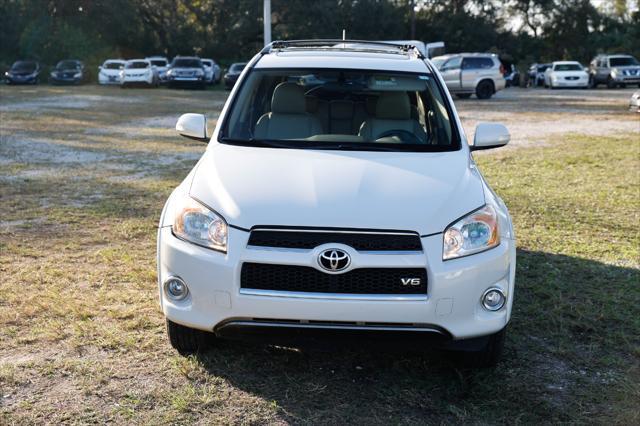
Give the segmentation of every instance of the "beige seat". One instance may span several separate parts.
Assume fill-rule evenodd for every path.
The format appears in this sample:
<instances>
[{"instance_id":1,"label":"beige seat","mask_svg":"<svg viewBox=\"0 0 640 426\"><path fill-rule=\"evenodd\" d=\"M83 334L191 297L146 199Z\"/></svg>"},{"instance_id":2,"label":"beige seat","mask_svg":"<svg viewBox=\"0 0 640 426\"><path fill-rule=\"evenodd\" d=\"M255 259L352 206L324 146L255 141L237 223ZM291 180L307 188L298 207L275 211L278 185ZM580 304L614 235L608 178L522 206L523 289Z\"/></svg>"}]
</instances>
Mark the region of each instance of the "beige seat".
<instances>
[{"instance_id":1,"label":"beige seat","mask_svg":"<svg viewBox=\"0 0 640 426\"><path fill-rule=\"evenodd\" d=\"M320 121L315 117L306 112L305 97L303 89L294 83L285 82L278 85L274 90L271 103L271 112L265 114L261 116L256 125L254 136L257 139L303 139L318 134L322 134L322 127Z\"/></svg>"},{"instance_id":2,"label":"beige seat","mask_svg":"<svg viewBox=\"0 0 640 426\"><path fill-rule=\"evenodd\" d=\"M377 100L376 107L375 117L368 118L362 125L358 134L368 141L373 141L377 139L386 132L393 130L403 130L414 134L422 141L426 141L426 134L424 129L419 122L411 117L411 107L409 99L405 92L383 92Z\"/></svg>"}]
</instances>

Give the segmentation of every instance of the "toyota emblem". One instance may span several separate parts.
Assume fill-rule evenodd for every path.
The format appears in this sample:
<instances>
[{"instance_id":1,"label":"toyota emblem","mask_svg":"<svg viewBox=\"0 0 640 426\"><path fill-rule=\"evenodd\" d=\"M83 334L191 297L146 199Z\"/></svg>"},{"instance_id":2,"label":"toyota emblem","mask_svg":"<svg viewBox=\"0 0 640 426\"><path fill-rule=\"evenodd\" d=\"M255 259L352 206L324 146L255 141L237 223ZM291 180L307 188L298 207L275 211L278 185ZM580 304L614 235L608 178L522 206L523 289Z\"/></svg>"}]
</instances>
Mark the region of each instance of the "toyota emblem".
<instances>
[{"instance_id":1,"label":"toyota emblem","mask_svg":"<svg viewBox=\"0 0 640 426\"><path fill-rule=\"evenodd\" d=\"M325 270L331 272L339 272L345 270L349 266L351 262L351 258L345 251L338 249L328 249L321 252L318 258L318 262L321 267Z\"/></svg>"}]
</instances>

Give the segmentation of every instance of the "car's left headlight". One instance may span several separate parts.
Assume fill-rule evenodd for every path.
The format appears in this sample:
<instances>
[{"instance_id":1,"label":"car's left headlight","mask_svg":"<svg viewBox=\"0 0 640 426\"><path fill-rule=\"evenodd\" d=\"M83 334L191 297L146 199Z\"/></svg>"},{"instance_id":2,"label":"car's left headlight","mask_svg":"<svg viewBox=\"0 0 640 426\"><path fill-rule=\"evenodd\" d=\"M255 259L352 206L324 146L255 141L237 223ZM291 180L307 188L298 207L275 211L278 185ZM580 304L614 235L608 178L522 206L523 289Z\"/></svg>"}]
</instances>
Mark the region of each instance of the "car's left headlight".
<instances>
[{"instance_id":1,"label":"car's left headlight","mask_svg":"<svg viewBox=\"0 0 640 426\"><path fill-rule=\"evenodd\" d=\"M225 220L220 216L189 196L185 196L177 202L174 219L173 232L176 237L201 246L226 253L227 247L228 226Z\"/></svg>"},{"instance_id":2,"label":"car's left headlight","mask_svg":"<svg viewBox=\"0 0 640 426\"><path fill-rule=\"evenodd\" d=\"M82 77L82 73L78 72L74 74L74 78L80 78Z\"/></svg>"},{"instance_id":3,"label":"car's left headlight","mask_svg":"<svg viewBox=\"0 0 640 426\"><path fill-rule=\"evenodd\" d=\"M500 236L498 226L497 214L494 207L490 205L485 206L471 213L449 226L445 231L443 237L443 260L447 260L461 257L481 252L493 248L500 244Z\"/></svg>"}]
</instances>

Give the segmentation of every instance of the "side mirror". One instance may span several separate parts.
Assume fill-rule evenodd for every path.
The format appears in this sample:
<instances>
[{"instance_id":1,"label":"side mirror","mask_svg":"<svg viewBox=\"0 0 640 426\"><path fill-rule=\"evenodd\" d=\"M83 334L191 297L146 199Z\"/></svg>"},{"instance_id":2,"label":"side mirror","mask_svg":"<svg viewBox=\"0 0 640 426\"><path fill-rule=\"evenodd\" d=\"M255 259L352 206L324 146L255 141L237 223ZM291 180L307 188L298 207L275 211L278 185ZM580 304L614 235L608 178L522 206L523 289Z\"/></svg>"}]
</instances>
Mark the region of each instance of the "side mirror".
<instances>
[{"instance_id":1,"label":"side mirror","mask_svg":"<svg viewBox=\"0 0 640 426\"><path fill-rule=\"evenodd\" d=\"M206 117L201 114L188 113L180 116L176 125L176 131L182 136L203 142L208 142Z\"/></svg>"},{"instance_id":2,"label":"side mirror","mask_svg":"<svg viewBox=\"0 0 640 426\"><path fill-rule=\"evenodd\" d=\"M497 123L479 123L476 128L473 145L470 147L471 151L490 149L500 147L506 145L510 139L510 133L504 125Z\"/></svg>"}]
</instances>

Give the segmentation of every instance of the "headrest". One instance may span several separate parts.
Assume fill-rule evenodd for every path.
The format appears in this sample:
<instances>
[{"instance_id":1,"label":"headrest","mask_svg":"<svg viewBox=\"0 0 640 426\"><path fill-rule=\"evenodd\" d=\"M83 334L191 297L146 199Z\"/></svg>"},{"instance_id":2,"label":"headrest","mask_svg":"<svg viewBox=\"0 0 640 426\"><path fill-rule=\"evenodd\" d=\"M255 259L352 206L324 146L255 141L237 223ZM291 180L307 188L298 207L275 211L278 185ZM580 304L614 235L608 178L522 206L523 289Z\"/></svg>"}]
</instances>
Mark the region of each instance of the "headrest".
<instances>
[{"instance_id":1,"label":"headrest","mask_svg":"<svg viewBox=\"0 0 640 426\"><path fill-rule=\"evenodd\" d=\"M330 116L332 119L347 120L351 120L353 115L353 111L354 107L352 102L346 101L332 101L330 104Z\"/></svg>"},{"instance_id":2,"label":"headrest","mask_svg":"<svg viewBox=\"0 0 640 426\"><path fill-rule=\"evenodd\" d=\"M274 89L271 105L271 110L273 113L292 114L305 114L305 97L303 89L294 83L284 82L276 86L275 91Z\"/></svg>"},{"instance_id":3,"label":"headrest","mask_svg":"<svg viewBox=\"0 0 640 426\"><path fill-rule=\"evenodd\" d=\"M376 108L376 118L381 119L404 120L410 119L410 103L406 92L384 92L378 97Z\"/></svg>"}]
</instances>

